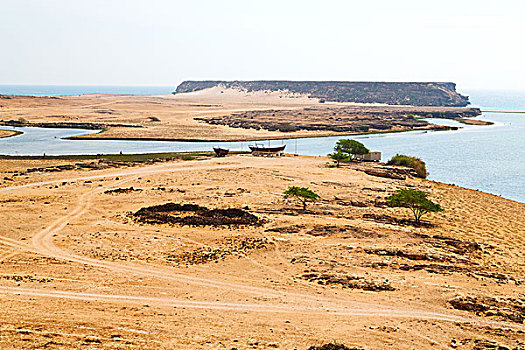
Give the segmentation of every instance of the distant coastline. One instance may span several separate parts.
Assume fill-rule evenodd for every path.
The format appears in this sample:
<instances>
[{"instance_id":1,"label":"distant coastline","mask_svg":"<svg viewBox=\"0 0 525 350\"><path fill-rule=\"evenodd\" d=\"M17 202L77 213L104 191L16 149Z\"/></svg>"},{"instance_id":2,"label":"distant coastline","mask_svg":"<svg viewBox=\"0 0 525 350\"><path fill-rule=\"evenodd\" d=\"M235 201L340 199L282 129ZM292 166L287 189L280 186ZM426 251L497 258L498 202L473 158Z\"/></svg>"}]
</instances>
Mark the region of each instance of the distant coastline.
<instances>
[{"instance_id":1,"label":"distant coastline","mask_svg":"<svg viewBox=\"0 0 525 350\"><path fill-rule=\"evenodd\" d=\"M525 110L498 110L484 109L483 108L482 113L500 113L517 114L525 114Z\"/></svg>"}]
</instances>

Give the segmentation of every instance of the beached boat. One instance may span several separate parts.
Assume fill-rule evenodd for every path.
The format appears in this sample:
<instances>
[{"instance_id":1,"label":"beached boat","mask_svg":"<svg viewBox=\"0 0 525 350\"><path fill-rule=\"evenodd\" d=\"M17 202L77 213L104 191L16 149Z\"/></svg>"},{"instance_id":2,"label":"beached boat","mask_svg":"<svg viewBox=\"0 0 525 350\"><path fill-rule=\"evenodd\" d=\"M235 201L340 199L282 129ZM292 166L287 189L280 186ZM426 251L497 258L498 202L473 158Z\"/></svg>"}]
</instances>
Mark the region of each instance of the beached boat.
<instances>
[{"instance_id":1,"label":"beached boat","mask_svg":"<svg viewBox=\"0 0 525 350\"><path fill-rule=\"evenodd\" d=\"M263 147L255 145L256 146L249 146L250 150L252 151L252 155L264 155L271 156L275 155L278 156L283 154L285 149L286 145L284 145L277 147Z\"/></svg>"},{"instance_id":2,"label":"beached boat","mask_svg":"<svg viewBox=\"0 0 525 350\"><path fill-rule=\"evenodd\" d=\"M217 157L224 157L229 153L229 149L225 149L217 147L214 147L213 149Z\"/></svg>"}]
</instances>

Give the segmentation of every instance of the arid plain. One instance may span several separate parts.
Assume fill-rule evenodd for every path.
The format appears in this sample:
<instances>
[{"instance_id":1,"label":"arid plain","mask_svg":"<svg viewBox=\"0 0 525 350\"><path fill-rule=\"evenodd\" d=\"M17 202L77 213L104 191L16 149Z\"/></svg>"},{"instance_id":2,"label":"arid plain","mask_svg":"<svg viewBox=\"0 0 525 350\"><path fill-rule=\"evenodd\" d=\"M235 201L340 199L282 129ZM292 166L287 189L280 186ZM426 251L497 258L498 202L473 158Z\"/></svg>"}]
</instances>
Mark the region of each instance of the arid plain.
<instances>
[{"instance_id":1,"label":"arid plain","mask_svg":"<svg viewBox=\"0 0 525 350\"><path fill-rule=\"evenodd\" d=\"M0 208L0 291L2 307L0 314L0 347L7 349L57 348L116 349L303 349L335 341L357 349L525 349L525 258L525 205L492 195L416 178L393 179L365 174L376 164L354 163L336 169L327 157L288 156L280 158L263 158L235 154L225 158L199 157L190 161L172 160L147 164L94 162L100 166L75 166L89 161L50 159L0 159ZM156 225L139 222L133 214L142 208L168 203L195 204L212 209L240 208L260 219L257 225L223 226ZM421 188L445 208L445 212L427 215L432 227L413 227L394 220L409 217L409 210L386 207L385 197L404 187ZM68 118L51 98L53 113L27 105L16 107L10 99L1 119L20 118L36 122ZM281 193L289 186L308 186L322 197L304 211L295 202L284 200ZM303 108L314 102L300 98L270 97L267 105L257 106L243 98L232 111L267 109L278 98L283 101L279 108ZM181 111L173 111L200 133L216 132L234 138L245 135L247 130L198 123ZM96 113L119 123L135 123L132 111L120 114ZM253 129L262 138L283 133ZM195 99L194 104L212 105L212 99ZM104 109L104 97L91 97ZM77 121L97 121L78 117ZM61 170L45 171L46 166Z\"/></svg>"},{"instance_id":2,"label":"arid plain","mask_svg":"<svg viewBox=\"0 0 525 350\"><path fill-rule=\"evenodd\" d=\"M464 107L420 107L328 102L320 103L318 99L309 98L303 95L282 92L256 91L250 92L215 87L189 93L170 95L91 95L69 96L0 96L0 125L43 126L39 123L57 127L69 123L69 127L88 127L102 130L102 132L75 137L79 139L101 139L211 141L241 141L326 136L367 132L402 131L417 129L430 129L438 126L425 123L416 117L447 113L470 118L479 114L479 109ZM294 132L281 132L290 126Z\"/></svg>"}]
</instances>

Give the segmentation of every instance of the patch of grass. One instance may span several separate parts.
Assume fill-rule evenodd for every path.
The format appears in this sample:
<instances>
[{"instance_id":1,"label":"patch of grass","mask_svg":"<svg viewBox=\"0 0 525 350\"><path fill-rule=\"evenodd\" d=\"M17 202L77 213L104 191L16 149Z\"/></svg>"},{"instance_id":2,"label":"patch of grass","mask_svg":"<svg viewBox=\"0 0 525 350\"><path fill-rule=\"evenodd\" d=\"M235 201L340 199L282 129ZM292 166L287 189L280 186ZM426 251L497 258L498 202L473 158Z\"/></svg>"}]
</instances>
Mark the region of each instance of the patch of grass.
<instances>
[{"instance_id":1,"label":"patch of grass","mask_svg":"<svg viewBox=\"0 0 525 350\"><path fill-rule=\"evenodd\" d=\"M392 165L408 167L414 169L418 177L424 178L428 175L425 162L419 158L400 154L397 154L388 161L386 165Z\"/></svg>"}]
</instances>

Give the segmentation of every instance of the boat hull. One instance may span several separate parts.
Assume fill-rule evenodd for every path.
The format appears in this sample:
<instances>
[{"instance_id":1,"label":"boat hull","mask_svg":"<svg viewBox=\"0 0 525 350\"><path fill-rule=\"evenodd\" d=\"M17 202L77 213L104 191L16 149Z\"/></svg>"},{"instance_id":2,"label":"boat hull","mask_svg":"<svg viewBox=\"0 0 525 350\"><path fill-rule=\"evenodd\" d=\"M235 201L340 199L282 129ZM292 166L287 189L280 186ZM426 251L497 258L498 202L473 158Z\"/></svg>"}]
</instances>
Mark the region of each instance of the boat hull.
<instances>
[{"instance_id":1,"label":"boat hull","mask_svg":"<svg viewBox=\"0 0 525 350\"><path fill-rule=\"evenodd\" d=\"M229 153L229 149L225 149L217 147L214 147L213 149L217 157L224 157Z\"/></svg>"}]
</instances>

